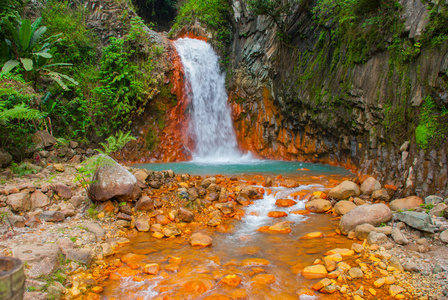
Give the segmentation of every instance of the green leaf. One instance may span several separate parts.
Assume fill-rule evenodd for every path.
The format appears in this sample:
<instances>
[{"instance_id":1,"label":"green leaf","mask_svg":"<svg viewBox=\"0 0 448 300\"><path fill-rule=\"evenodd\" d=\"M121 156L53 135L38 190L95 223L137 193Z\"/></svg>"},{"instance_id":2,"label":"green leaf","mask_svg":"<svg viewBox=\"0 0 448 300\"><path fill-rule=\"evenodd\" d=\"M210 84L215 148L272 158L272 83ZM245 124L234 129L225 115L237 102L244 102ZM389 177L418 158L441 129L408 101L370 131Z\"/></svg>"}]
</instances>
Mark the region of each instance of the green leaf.
<instances>
[{"instance_id":1,"label":"green leaf","mask_svg":"<svg viewBox=\"0 0 448 300\"><path fill-rule=\"evenodd\" d=\"M34 48L34 47L41 38L45 33L47 31L47 27L43 26L35 31L32 35L30 42L29 48Z\"/></svg>"},{"instance_id":2,"label":"green leaf","mask_svg":"<svg viewBox=\"0 0 448 300\"><path fill-rule=\"evenodd\" d=\"M24 51L29 47L31 36L31 21L27 19L23 19L25 20L22 20L22 26L20 27L19 34L19 44L23 52Z\"/></svg>"},{"instance_id":3,"label":"green leaf","mask_svg":"<svg viewBox=\"0 0 448 300\"><path fill-rule=\"evenodd\" d=\"M53 63L55 64L51 64L43 66L41 67L44 68L45 68L57 66L73 66L73 64L69 63Z\"/></svg>"},{"instance_id":4,"label":"green leaf","mask_svg":"<svg viewBox=\"0 0 448 300\"><path fill-rule=\"evenodd\" d=\"M78 82L72 78L66 75L59 73L60 76L65 79L71 82L75 85L79 85L79 82Z\"/></svg>"},{"instance_id":5,"label":"green leaf","mask_svg":"<svg viewBox=\"0 0 448 300\"><path fill-rule=\"evenodd\" d=\"M21 61L26 71L31 71L33 68L33 61L31 59L25 58L20 58Z\"/></svg>"},{"instance_id":6,"label":"green leaf","mask_svg":"<svg viewBox=\"0 0 448 300\"><path fill-rule=\"evenodd\" d=\"M8 17L4 17L3 19L4 25L5 23L12 36L15 42L19 40L19 36L18 32L14 26L9 20Z\"/></svg>"},{"instance_id":7,"label":"green leaf","mask_svg":"<svg viewBox=\"0 0 448 300\"><path fill-rule=\"evenodd\" d=\"M6 62L2 69L2 72L8 73L9 72L16 67L19 63L19 61L15 60L10 60Z\"/></svg>"},{"instance_id":8,"label":"green leaf","mask_svg":"<svg viewBox=\"0 0 448 300\"><path fill-rule=\"evenodd\" d=\"M50 53L42 52L37 52L39 53L34 53L34 55L37 55L45 58L49 58L48 59L53 57Z\"/></svg>"},{"instance_id":9,"label":"green leaf","mask_svg":"<svg viewBox=\"0 0 448 300\"><path fill-rule=\"evenodd\" d=\"M36 19L31 26L31 36L35 35L34 34L34 33L39 26L42 20L42 17L40 17Z\"/></svg>"}]
</instances>

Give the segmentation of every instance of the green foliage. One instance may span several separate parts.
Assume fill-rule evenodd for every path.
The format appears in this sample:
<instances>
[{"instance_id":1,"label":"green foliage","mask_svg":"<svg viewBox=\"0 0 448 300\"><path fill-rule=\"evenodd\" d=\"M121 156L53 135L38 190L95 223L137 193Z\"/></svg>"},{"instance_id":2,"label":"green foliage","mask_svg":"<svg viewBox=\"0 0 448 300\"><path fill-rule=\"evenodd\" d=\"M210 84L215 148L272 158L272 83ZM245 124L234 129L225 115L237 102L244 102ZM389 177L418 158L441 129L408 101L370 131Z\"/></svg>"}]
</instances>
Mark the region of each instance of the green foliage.
<instances>
[{"instance_id":1,"label":"green foliage","mask_svg":"<svg viewBox=\"0 0 448 300\"><path fill-rule=\"evenodd\" d=\"M232 11L229 2L225 0L186 0L179 9L170 33L172 33L186 25L192 25L196 20L202 23L203 26L215 33L218 48L224 53L231 40L231 15Z\"/></svg>"},{"instance_id":2,"label":"green foliage","mask_svg":"<svg viewBox=\"0 0 448 300\"><path fill-rule=\"evenodd\" d=\"M19 16L21 13L24 7L25 1L21 0L4 0L0 1L0 19L1 19L6 16Z\"/></svg>"},{"instance_id":3,"label":"green foliage","mask_svg":"<svg viewBox=\"0 0 448 300\"><path fill-rule=\"evenodd\" d=\"M19 177L30 174L36 174L37 172L36 168L32 166L28 163L24 163L18 164L13 162L11 165L11 171Z\"/></svg>"},{"instance_id":4,"label":"green foliage","mask_svg":"<svg viewBox=\"0 0 448 300\"><path fill-rule=\"evenodd\" d=\"M130 135L130 132L125 133L125 134L120 130L116 137L112 136L111 136L106 139L107 143L100 143L100 144L104 149L104 151L98 150L101 153L105 155L112 153L121 149L129 142L136 139L136 138Z\"/></svg>"},{"instance_id":5,"label":"green foliage","mask_svg":"<svg viewBox=\"0 0 448 300\"><path fill-rule=\"evenodd\" d=\"M3 22L6 26L8 40L6 37L1 46L2 50L0 58L0 62L4 62L2 72L8 73L17 67L23 70L25 78L32 76L32 78L36 83L40 75L50 76L55 81L64 89L69 89L63 80L75 85L79 84L74 79L64 74L55 71L54 68L62 66L64 67L71 66L71 64L63 63L52 63L51 60L55 51L54 45L57 41L58 35L43 39L47 29L45 26L39 27L43 18L39 18L31 24L30 20L17 17L3 17Z\"/></svg>"},{"instance_id":6,"label":"green foliage","mask_svg":"<svg viewBox=\"0 0 448 300\"><path fill-rule=\"evenodd\" d=\"M96 206L94 205L92 205L87 211L87 216L90 218L95 219L99 218L97 216L99 212L96 210Z\"/></svg>"},{"instance_id":7,"label":"green foliage","mask_svg":"<svg viewBox=\"0 0 448 300\"><path fill-rule=\"evenodd\" d=\"M438 144L444 140L448 132L446 125L446 120L448 116L448 109L444 107L440 110L431 96L427 96L424 101L421 108L420 120L418 125L415 131L416 141L420 148L424 149L428 148L430 144Z\"/></svg>"},{"instance_id":8,"label":"green foliage","mask_svg":"<svg viewBox=\"0 0 448 300\"><path fill-rule=\"evenodd\" d=\"M443 42L448 40L448 6L440 1L435 2L429 2L428 4L430 8L429 16L430 22L426 27L421 40L423 45L428 46L435 47L439 47Z\"/></svg>"}]
</instances>

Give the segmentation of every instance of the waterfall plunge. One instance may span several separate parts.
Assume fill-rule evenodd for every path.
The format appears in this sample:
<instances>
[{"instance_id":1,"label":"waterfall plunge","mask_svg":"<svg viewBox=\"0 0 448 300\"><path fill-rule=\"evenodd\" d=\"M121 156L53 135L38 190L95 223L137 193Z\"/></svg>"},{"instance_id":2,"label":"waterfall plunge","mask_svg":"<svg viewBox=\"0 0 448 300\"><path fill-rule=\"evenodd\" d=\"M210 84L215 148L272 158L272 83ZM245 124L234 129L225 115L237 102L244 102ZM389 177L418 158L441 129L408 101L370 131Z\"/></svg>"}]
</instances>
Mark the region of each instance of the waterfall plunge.
<instances>
[{"instance_id":1,"label":"waterfall plunge","mask_svg":"<svg viewBox=\"0 0 448 300\"><path fill-rule=\"evenodd\" d=\"M237 143L232 123L230 110L227 104L228 97L225 88L225 75L219 71L218 58L209 44L200 40L185 38L175 40L174 44L181 59L184 68L188 94L188 96L192 104L189 133L193 136L196 146L193 156L193 160L201 162L232 162L243 158L242 154L237 147Z\"/></svg>"}]
</instances>

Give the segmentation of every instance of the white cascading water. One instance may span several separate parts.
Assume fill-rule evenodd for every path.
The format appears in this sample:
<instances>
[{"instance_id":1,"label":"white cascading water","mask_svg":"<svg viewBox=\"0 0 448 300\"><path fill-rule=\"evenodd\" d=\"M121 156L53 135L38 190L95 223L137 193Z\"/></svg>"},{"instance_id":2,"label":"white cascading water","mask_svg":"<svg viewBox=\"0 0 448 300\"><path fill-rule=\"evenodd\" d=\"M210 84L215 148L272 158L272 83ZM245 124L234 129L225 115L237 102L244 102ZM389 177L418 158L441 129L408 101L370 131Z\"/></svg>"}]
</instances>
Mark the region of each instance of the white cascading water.
<instances>
[{"instance_id":1,"label":"white cascading water","mask_svg":"<svg viewBox=\"0 0 448 300\"><path fill-rule=\"evenodd\" d=\"M230 110L227 104L228 96L225 89L225 76L220 70L217 56L209 44L200 40L185 38L175 40L174 44L181 59L185 73L186 83L189 87L188 91L188 96L192 104L191 120L189 129L194 139L196 146L193 156L194 161L205 162L229 162L241 159L243 155L238 149L232 122Z\"/></svg>"}]
</instances>

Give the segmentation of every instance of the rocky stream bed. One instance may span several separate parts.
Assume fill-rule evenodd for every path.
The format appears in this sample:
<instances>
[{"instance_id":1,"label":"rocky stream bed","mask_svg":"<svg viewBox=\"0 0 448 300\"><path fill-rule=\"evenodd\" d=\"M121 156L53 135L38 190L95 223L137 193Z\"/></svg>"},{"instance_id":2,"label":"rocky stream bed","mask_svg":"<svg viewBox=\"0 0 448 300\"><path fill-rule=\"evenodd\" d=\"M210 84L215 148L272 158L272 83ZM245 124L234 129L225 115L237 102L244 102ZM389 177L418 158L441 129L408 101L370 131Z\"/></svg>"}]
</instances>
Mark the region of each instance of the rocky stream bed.
<instances>
[{"instance_id":1,"label":"rocky stream bed","mask_svg":"<svg viewBox=\"0 0 448 300\"><path fill-rule=\"evenodd\" d=\"M245 209L268 195L277 193L276 187L293 188L305 183L321 183L326 190L306 189L294 192L274 203L280 209L269 212L268 216L276 220L273 225L260 227L258 231L266 235L281 236L291 235L292 222L281 220L288 214L306 215L326 214L340 224L327 232L314 231L292 238L301 243L311 243L308 252L319 256L311 263L299 261L286 270L304 282L299 286L293 286L294 294L279 296L283 299L310 299L306 297L346 299L446 299L448 295L448 199L429 195L424 199L414 196L401 199L393 198L397 187L390 185L383 186L372 177L364 176L353 178L310 176L301 178L265 177L259 175L202 177L168 171L158 172L124 167L118 164L102 167L88 193L97 200L92 207L82 185L75 181L80 165L68 164L54 164L44 168L40 173L17 177L6 171L0 186L0 255L18 257L24 261L27 279L24 299L118 299L105 293L109 286L126 278L135 282L146 282L154 279L168 281L183 272L189 273L185 259L168 254L158 262L151 259L151 254L140 254L130 246L136 236L144 234L148 244L166 243L168 249L175 244L188 244L191 249L210 249L217 242L207 232L232 233L229 221L237 222L245 216ZM205 267L194 278L182 283L180 289L171 291L161 288L153 295L135 299L275 299L267 293L253 296L254 289L262 291L272 285L282 285L277 275L270 273L270 261L256 256L257 251L246 249L252 255L249 259L222 261L216 259L212 269ZM304 210L284 210L301 201L306 201ZM315 245L326 246L324 252Z\"/></svg>"}]
</instances>

